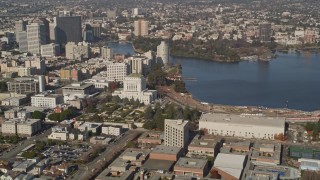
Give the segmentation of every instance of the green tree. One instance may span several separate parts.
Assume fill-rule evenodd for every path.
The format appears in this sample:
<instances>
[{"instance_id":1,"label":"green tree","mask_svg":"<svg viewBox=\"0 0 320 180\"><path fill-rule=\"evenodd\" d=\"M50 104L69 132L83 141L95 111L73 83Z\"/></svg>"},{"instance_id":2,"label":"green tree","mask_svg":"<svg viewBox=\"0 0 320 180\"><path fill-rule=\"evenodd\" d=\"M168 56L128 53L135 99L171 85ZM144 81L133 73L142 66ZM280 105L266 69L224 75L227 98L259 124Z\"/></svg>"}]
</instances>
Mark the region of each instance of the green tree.
<instances>
[{"instance_id":1,"label":"green tree","mask_svg":"<svg viewBox=\"0 0 320 180\"><path fill-rule=\"evenodd\" d=\"M166 115L166 116L168 119L172 119L175 118L176 113L175 109L175 105L173 104L170 104L166 105L166 106L164 110Z\"/></svg>"},{"instance_id":2,"label":"green tree","mask_svg":"<svg viewBox=\"0 0 320 180\"><path fill-rule=\"evenodd\" d=\"M138 146L137 142L133 141L129 141L126 146L128 148L137 148Z\"/></svg>"},{"instance_id":3,"label":"green tree","mask_svg":"<svg viewBox=\"0 0 320 180\"><path fill-rule=\"evenodd\" d=\"M155 121L150 120L146 120L143 125L143 128L146 129L152 130L152 129L156 128L156 126L154 122Z\"/></svg>"},{"instance_id":4,"label":"green tree","mask_svg":"<svg viewBox=\"0 0 320 180\"><path fill-rule=\"evenodd\" d=\"M7 83L2 81L0 83L0 92L6 92L8 90Z\"/></svg>"},{"instance_id":5,"label":"green tree","mask_svg":"<svg viewBox=\"0 0 320 180\"><path fill-rule=\"evenodd\" d=\"M31 159L36 157L37 155L38 154L34 151L25 151L27 152L23 152L21 156L27 159Z\"/></svg>"},{"instance_id":6,"label":"green tree","mask_svg":"<svg viewBox=\"0 0 320 180\"><path fill-rule=\"evenodd\" d=\"M43 120L45 117L46 116L45 113L39 111L36 111L32 112L32 118L35 119L39 119Z\"/></svg>"},{"instance_id":7,"label":"green tree","mask_svg":"<svg viewBox=\"0 0 320 180\"><path fill-rule=\"evenodd\" d=\"M156 127L157 128L161 130L164 130L164 120L162 109L157 109L154 116L154 119Z\"/></svg>"},{"instance_id":8,"label":"green tree","mask_svg":"<svg viewBox=\"0 0 320 180\"><path fill-rule=\"evenodd\" d=\"M114 103L119 103L121 100L119 96L113 96L111 101Z\"/></svg>"},{"instance_id":9,"label":"green tree","mask_svg":"<svg viewBox=\"0 0 320 180\"><path fill-rule=\"evenodd\" d=\"M174 89L176 92L183 93L187 92L184 81L177 80L175 81L174 82Z\"/></svg>"},{"instance_id":10,"label":"green tree","mask_svg":"<svg viewBox=\"0 0 320 180\"><path fill-rule=\"evenodd\" d=\"M308 122L305 127L306 131L313 131L314 127L314 123L312 123Z\"/></svg>"},{"instance_id":11,"label":"green tree","mask_svg":"<svg viewBox=\"0 0 320 180\"><path fill-rule=\"evenodd\" d=\"M153 119L154 112L151 106L149 106L145 109L144 113L144 117L146 120L150 120Z\"/></svg>"},{"instance_id":12,"label":"green tree","mask_svg":"<svg viewBox=\"0 0 320 180\"><path fill-rule=\"evenodd\" d=\"M160 65L157 64L152 67L152 71L148 74L147 79L147 83L150 88L155 89L156 86L161 85L165 85L167 84L166 79L167 74L163 71Z\"/></svg>"},{"instance_id":13,"label":"green tree","mask_svg":"<svg viewBox=\"0 0 320 180\"><path fill-rule=\"evenodd\" d=\"M54 114L50 114L48 117L49 120L56 121L60 121L60 113L52 113Z\"/></svg>"}]
</instances>

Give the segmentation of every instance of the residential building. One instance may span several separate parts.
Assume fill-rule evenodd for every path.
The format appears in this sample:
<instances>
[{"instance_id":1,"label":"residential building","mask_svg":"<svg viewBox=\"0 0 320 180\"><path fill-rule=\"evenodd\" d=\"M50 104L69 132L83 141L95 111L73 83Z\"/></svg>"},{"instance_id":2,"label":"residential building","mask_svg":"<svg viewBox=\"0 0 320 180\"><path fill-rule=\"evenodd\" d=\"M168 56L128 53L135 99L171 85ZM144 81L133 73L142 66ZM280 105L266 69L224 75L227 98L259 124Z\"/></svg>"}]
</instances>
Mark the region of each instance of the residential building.
<instances>
[{"instance_id":1,"label":"residential building","mask_svg":"<svg viewBox=\"0 0 320 180\"><path fill-rule=\"evenodd\" d=\"M184 120L178 119L180 120L165 119L164 139L165 145L166 146L180 147L183 148L187 146L189 139L189 122Z\"/></svg>"},{"instance_id":2,"label":"residential building","mask_svg":"<svg viewBox=\"0 0 320 180\"><path fill-rule=\"evenodd\" d=\"M137 36L147 36L149 34L148 29L149 31L149 22L147 20L139 19L140 20L135 20L134 23L134 35Z\"/></svg>"},{"instance_id":3,"label":"residential building","mask_svg":"<svg viewBox=\"0 0 320 180\"><path fill-rule=\"evenodd\" d=\"M38 94L36 95L31 97L31 106L37 107L54 108L63 103L63 96L58 94Z\"/></svg>"},{"instance_id":4,"label":"residential building","mask_svg":"<svg viewBox=\"0 0 320 180\"><path fill-rule=\"evenodd\" d=\"M65 45L66 53L66 58L69 59L79 59L86 58L86 59L90 58L90 52L91 52L90 48L90 44L85 42L80 42L76 44L75 42L69 42Z\"/></svg>"},{"instance_id":5,"label":"residential building","mask_svg":"<svg viewBox=\"0 0 320 180\"><path fill-rule=\"evenodd\" d=\"M125 63L108 63L106 67L107 75L106 79L109 81L115 81L120 82L118 81L123 81L125 77L129 74L129 65Z\"/></svg>"},{"instance_id":6,"label":"residential building","mask_svg":"<svg viewBox=\"0 0 320 180\"><path fill-rule=\"evenodd\" d=\"M206 176L209 170L208 167L208 163L207 159L203 159L189 158L181 157L176 163L174 167L174 174L177 175L187 175L190 177L200 178Z\"/></svg>"},{"instance_id":7,"label":"residential building","mask_svg":"<svg viewBox=\"0 0 320 180\"><path fill-rule=\"evenodd\" d=\"M285 118L274 118L261 116L243 115L224 114L214 113L201 114L202 115L199 121L199 129L207 132L210 134L224 136L231 136L247 138L272 139L276 136L274 135L285 134Z\"/></svg>"},{"instance_id":8,"label":"residential building","mask_svg":"<svg viewBox=\"0 0 320 180\"><path fill-rule=\"evenodd\" d=\"M138 100L140 103L149 104L155 100L157 96L157 91L155 90L148 90L146 87L146 81L144 77L140 74L132 74L126 77L125 78L123 84L123 89L115 90L113 94L112 92L112 96L118 96L122 99L126 98L131 99Z\"/></svg>"},{"instance_id":9,"label":"residential building","mask_svg":"<svg viewBox=\"0 0 320 180\"><path fill-rule=\"evenodd\" d=\"M168 65L169 63L169 46L167 42L165 41L161 41L161 44L157 46L157 61L163 63L161 64Z\"/></svg>"},{"instance_id":10,"label":"residential building","mask_svg":"<svg viewBox=\"0 0 320 180\"><path fill-rule=\"evenodd\" d=\"M28 52L29 52L33 54L40 54L41 50L41 45L46 44L46 35L45 26L43 23L39 22L37 23L32 23L28 25L27 26L27 34L28 48Z\"/></svg>"}]
</instances>

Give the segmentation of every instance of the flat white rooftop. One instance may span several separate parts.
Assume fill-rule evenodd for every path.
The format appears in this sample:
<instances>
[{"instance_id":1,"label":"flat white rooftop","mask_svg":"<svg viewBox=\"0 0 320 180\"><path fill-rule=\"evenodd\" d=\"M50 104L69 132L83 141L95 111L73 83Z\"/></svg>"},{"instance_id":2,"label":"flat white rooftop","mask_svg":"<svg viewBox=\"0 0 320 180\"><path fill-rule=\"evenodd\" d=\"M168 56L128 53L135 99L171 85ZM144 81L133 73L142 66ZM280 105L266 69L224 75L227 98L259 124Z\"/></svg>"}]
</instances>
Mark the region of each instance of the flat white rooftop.
<instances>
[{"instance_id":1,"label":"flat white rooftop","mask_svg":"<svg viewBox=\"0 0 320 180\"><path fill-rule=\"evenodd\" d=\"M221 123L232 124L246 125L246 124L250 125L263 126L282 127L284 127L285 123L285 119L283 118L277 118L261 116L238 115L232 114L212 113L211 113L207 113L202 115L200 119L200 123L203 122Z\"/></svg>"}]
</instances>

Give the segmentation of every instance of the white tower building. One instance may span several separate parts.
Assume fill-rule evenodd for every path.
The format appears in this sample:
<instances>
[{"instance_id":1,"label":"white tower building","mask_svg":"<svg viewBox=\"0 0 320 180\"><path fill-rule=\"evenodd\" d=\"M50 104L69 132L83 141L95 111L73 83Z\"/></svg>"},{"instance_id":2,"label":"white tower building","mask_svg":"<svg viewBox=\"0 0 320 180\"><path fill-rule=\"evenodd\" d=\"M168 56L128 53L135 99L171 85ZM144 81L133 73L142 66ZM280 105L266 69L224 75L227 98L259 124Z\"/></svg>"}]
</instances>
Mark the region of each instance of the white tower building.
<instances>
[{"instance_id":1,"label":"white tower building","mask_svg":"<svg viewBox=\"0 0 320 180\"><path fill-rule=\"evenodd\" d=\"M170 64L169 63L169 46L167 42L163 41L162 41L160 45L157 46L157 60L161 61L164 65Z\"/></svg>"}]
</instances>

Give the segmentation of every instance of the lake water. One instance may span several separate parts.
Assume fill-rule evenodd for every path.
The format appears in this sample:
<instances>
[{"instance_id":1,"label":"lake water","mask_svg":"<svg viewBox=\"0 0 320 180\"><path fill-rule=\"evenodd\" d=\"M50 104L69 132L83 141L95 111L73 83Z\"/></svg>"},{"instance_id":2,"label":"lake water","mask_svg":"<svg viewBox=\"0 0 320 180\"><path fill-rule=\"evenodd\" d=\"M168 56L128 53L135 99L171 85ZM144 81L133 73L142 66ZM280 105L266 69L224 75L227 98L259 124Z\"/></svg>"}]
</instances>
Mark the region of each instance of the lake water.
<instances>
[{"instance_id":1,"label":"lake water","mask_svg":"<svg viewBox=\"0 0 320 180\"><path fill-rule=\"evenodd\" d=\"M241 106L248 106L281 107L286 107L286 101L288 101L288 108L311 111L320 109L320 54L312 54L306 55L293 53L293 54L278 53L278 57L270 62L251 62L247 61L233 64L225 63L221 63L196 59L180 58L171 57L170 61L173 63L178 63L182 65L183 77L196 78L196 81L186 81L186 85L189 92L196 98L201 101L212 103ZM128 54L126 53L134 54L131 44L123 44L113 43L109 45L120 53Z\"/></svg>"}]
</instances>

